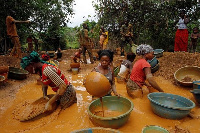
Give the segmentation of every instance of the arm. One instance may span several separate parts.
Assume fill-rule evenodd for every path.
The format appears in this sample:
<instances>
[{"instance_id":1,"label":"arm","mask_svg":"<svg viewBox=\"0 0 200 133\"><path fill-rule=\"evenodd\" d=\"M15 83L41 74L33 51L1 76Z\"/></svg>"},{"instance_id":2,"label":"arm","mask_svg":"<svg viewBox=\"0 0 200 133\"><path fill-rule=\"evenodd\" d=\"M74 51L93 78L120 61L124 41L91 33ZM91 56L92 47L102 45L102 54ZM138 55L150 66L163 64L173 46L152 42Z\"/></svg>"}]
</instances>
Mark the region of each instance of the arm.
<instances>
[{"instance_id":1,"label":"arm","mask_svg":"<svg viewBox=\"0 0 200 133\"><path fill-rule=\"evenodd\" d=\"M152 87L160 92L164 92L159 86L154 79L152 74L151 71L150 67L148 67L144 68L144 69L146 77L147 80Z\"/></svg>"},{"instance_id":2,"label":"arm","mask_svg":"<svg viewBox=\"0 0 200 133\"><path fill-rule=\"evenodd\" d=\"M43 97L45 99L49 100L49 98L47 96L47 92L48 86L43 84L42 85Z\"/></svg>"},{"instance_id":3,"label":"arm","mask_svg":"<svg viewBox=\"0 0 200 133\"><path fill-rule=\"evenodd\" d=\"M14 20L14 23L29 23L31 21L28 20L24 21Z\"/></svg>"},{"instance_id":4,"label":"arm","mask_svg":"<svg viewBox=\"0 0 200 133\"><path fill-rule=\"evenodd\" d=\"M184 23L187 24L189 23L189 19L187 15L185 15L184 18Z\"/></svg>"},{"instance_id":5,"label":"arm","mask_svg":"<svg viewBox=\"0 0 200 133\"><path fill-rule=\"evenodd\" d=\"M117 92L116 88L114 75L114 71L112 69L112 80L113 78L111 88L114 94L114 95L119 96L120 96Z\"/></svg>"}]
</instances>

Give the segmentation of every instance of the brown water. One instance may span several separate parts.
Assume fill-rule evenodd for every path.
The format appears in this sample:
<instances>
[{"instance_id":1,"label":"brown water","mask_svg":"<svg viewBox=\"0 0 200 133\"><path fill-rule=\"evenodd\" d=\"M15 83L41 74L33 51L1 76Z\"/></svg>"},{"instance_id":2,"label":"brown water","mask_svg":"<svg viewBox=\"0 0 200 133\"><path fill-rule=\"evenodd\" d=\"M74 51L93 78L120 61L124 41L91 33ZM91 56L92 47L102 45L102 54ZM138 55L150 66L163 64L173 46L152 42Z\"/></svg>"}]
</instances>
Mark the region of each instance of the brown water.
<instances>
[{"instance_id":1,"label":"brown water","mask_svg":"<svg viewBox=\"0 0 200 133\"><path fill-rule=\"evenodd\" d=\"M101 117L102 115L104 118L105 114L104 116L104 111L103 100L101 96L100 99L102 109L101 113L102 113ZM96 113L96 115L97 115L97 114Z\"/></svg>"},{"instance_id":2,"label":"brown water","mask_svg":"<svg viewBox=\"0 0 200 133\"><path fill-rule=\"evenodd\" d=\"M70 71L64 70L64 65L67 65L66 61L60 62L63 72L73 85L75 86L77 94L77 103L64 110L59 111L59 108L51 114L40 118L41 119L32 120L25 122L21 122L15 118L15 111L20 108L20 105L25 102L29 102L34 101L41 97L42 93L41 86L37 84L36 80L20 88L14 100L10 99L2 98L0 100L0 125L1 133L14 133L18 132L35 133L68 133L72 131L80 129L87 128L95 127L89 119L87 112L88 105L89 105L92 99L91 95L88 94L85 88L82 84L85 74L91 71L94 66L90 64L85 65L85 71L82 67L80 71L77 75L73 75ZM143 98L132 99L128 96L126 91L125 84L120 84L116 83L116 88L119 94L130 99L134 103L134 108L127 123L123 126L118 129L120 131L126 133L140 133L145 125L157 125L163 127L168 130L172 133L174 133L175 126L179 126L181 129L190 131L190 133L196 133L200 132L200 120L195 118L187 117L180 120L173 120L162 118L154 114L151 109L150 103L147 97L147 94L142 97ZM190 99L196 103L196 102L193 96L189 91L190 88L186 88L175 86L169 81L165 80L161 77L156 77L155 79L162 89L167 93L177 94ZM200 115L199 105L192 110L195 115ZM48 94L55 94L49 87ZM0 94L1 95L3 98L3 94Z\"/></svg>"}]
</instances>

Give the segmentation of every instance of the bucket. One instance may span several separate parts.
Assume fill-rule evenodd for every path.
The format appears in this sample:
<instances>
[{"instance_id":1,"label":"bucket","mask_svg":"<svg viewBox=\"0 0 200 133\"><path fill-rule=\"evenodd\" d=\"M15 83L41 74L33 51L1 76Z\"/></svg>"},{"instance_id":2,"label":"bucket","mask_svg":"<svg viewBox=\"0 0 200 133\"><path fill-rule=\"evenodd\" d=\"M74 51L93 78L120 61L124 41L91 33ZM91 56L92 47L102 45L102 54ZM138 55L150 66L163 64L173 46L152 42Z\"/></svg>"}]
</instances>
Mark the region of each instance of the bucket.
<instances>
[{"instance_id":1,"label":"bucket","mask_svg":"<svg viewBox=\"0 0 200 133\"><path fill-rule=\"evenodd\" d=\"M193 89L200 89L200 81L194 81L193 84Z\"/></svg>"},{"instance_id":2,"label":"bucket","mask_svg":"<svg viewBox=\"0 0 200 133\"><path fill-rule=\"evenodd\" d=\"M78 74L78 72L79 68L72 68L72 73L74 74Z\"/></svg>"}]
</instances>

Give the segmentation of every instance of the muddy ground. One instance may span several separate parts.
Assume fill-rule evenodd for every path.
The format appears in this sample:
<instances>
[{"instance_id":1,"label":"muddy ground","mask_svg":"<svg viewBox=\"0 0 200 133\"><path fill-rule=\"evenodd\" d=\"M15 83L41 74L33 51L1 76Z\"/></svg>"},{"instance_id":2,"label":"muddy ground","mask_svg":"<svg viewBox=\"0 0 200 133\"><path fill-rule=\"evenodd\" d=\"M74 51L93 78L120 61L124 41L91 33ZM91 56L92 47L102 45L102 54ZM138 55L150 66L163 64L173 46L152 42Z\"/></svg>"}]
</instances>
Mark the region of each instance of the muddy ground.
<instances>
[{"instance_id":1,"label":"muddy ground","mask_svg":"<svg viewBox=\"0 0 200 133\"><path fill-rule=\"evenodd\" d=\"M0 90L0 119L5 120L7 116L12 119L10 125L5 123L0 125L1 129L3 128L3 132L51 132L55 132L55 130L51 128L47 127L50 130L44 131L44 124L50 125L53 120L52 126L56 125L62 121L66 120L58 118L57 119L59 112L57 112L51 116L57 116L50 118L43 118L36 120L31 124L31 121L21 126L21 124L14 119L13 112L16 108L18 106L24 103L18 101L27 101L23 99L32 99L30 100L36 99L40 97L41 88L39 85L35 85L37 80L38 76L34 74L29 74L26 80L20 80L8 79L3 83L1 83ZM168 86L165 90L171 93L183 95L197 103L193 97L188 91L193 88L188 88L182 87L175 82L174 77L174 72L181 67L186 66L200 66L200 54L198 53L177 52L173 53L168 52L164 52L163 57L158 58L160 65L160 67L158 71L154 73L156 80L162 88L168 85ZM62 60L60 63L59 67L66 76L74 85L79 93L76 94L79 100L76 107L72 107L71 111L75 108L78 110L84 111L81 113L86 115L84 117L80 114L76 114L79 116L78 119L73 119L72 122L66 125L67 126L71 125L71 128L62 127L63 125L58 129L65 129L65 132L68 132L82 128L95 127L88 119L86 110L80 109L82 106L86 108L90 102L91 98L87 93L81 84L85 74L89 73L98 63L98 60L93 64L81 64L81 68L78 76L73 76L69 66L70 62L70 56L74 54L76 50L64 50ZM188 117L184 119L179 121L175 120L164 120L160 118L156 118L153 123L157 124L160 123L160 126L163 126L173 133L195 133L200 131L192 128L198 128L195 124L193 125L189 123L195 122L200 124L200 120L196 119L193 122L192 118ZM2 55L0 58L0 66L4 66L19 67L20 60L18 58L7 56ZM134 120L135 125L136 127L135 132L141 131L141 129L144 125L149 124L149 119L150 117L154 118L155 114L153 114L149 110L142 118L148 120ZM135 103L136 108L133 113L137 114L143 114L142 109L143 111L150 106L144 107L140 107L141 105L137 102L141 102L148 105L148 99L143 98L142 101L137 100L133 100L134 105ZM129 133L131 128L133 119L138 116L133 115L135 117L131 116L130 123L117 130ZM34 87L38 88L37 94L35 94L32 96L24 96L23 91L28 93L32 93L30 89L25 87ZM124 96L129 98L125 90L121 90L122 86L124 89L125 85L117 84L117 88L119 92ZM116 54L114 60L114 66L121 64L118 62L124 58ZM85 122L85 126L75 121L81 118L83 118L82 122ZM19 129L14 126L20 124ZM198 110L199 106L195 107L195 111ZM84 98L81 101L79 97ZM166 122L170 122L169 126ZM94 54L95 52L98 50L94 50ZM166 90L170 88L172 90ZM57 130L63 132L63 130ZM139 58L137 56L136 60ZM150 115L146 116L150 113ZM139 106L139 108L136 107ZM78 123L76 124L72 123Z\"/></svg>"}]
</instances>

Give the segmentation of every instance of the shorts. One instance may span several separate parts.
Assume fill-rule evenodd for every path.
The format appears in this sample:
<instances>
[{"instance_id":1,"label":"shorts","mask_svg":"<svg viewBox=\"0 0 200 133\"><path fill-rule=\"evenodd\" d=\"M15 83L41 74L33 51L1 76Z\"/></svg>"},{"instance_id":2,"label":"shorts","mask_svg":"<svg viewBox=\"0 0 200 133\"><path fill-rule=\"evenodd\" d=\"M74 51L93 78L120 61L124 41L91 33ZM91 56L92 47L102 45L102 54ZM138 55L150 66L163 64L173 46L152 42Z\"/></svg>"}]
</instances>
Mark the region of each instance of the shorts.
<instances>
[{"instance_id":1,"label":"shorts","mask_svg":"<svg viewBox=\"0 0 200 133\"><path fill-rule=\"evenodd\" d=\"M69 85L66 90L64 94L60 97L59 101L60 101L61 108L64 109L68 108L68 107L77 102L77 99L75 90L73 86L71 85Z\"/></svg>"},{"instance_id":2,"label":"shorts","mask_svg":"<svg viewBox=\"0 0 200 133\"><path fill-rule=\"evenodd\" d=\"M133 81L129 78L127 82L126 87L128 95L132 98L138 98L143 96L143 92L141 87L139 86Z\"/></svg>"}]
</instances>

